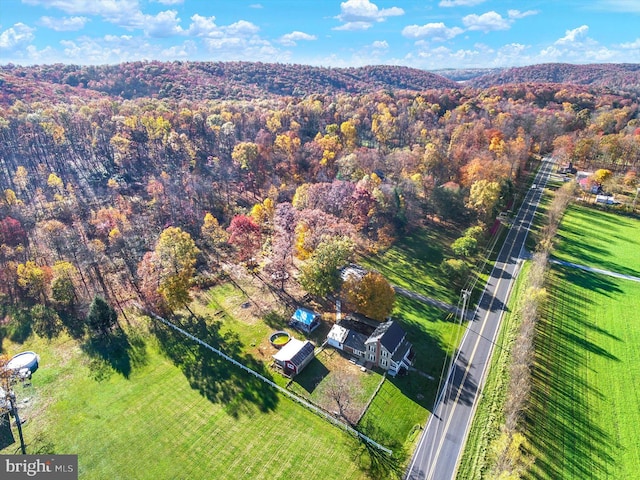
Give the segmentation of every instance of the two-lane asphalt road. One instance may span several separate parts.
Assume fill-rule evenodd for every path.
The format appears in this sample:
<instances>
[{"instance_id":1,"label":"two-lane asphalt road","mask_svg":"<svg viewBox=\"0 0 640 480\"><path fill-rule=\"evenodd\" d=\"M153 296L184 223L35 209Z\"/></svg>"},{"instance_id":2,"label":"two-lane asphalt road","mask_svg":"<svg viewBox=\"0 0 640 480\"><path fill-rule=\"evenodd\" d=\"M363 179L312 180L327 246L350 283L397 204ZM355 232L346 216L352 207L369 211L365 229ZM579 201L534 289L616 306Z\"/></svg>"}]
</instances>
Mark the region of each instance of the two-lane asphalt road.
<instances>
[{"instance_id":1,"label":"two-lane asphalt road","mask_svg":"<svg viewBox=\"0 0 640 480\"><path fill-rule=\"evenodd\" d=\"M478 398L483 386L500 325L503 310L506 306L513 282L517 274L524 245L544 187L551 171L553 160L544 159L531 188L528 192L504 242L475 312L474 318L469 324L436 402L433 412L423 432L406 474L406 480L448 480L454 478L475 410Z\"/></svg>"}]
</instances>

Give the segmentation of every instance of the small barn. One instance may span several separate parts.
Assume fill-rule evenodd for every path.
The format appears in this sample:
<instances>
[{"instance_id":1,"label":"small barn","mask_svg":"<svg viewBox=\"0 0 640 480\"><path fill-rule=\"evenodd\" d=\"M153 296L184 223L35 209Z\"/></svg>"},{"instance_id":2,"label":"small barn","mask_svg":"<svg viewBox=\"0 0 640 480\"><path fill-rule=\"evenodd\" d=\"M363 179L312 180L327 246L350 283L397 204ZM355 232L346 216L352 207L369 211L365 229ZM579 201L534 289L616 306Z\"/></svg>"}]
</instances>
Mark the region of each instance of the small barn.
<instances>
[{"instance_id":1,"label":"small barn","mask_svg":"<svg viewBox=\"0 0 640 480\"><path fill-rule=\"evenodd\" d=\"M304 368L314 357L314 345L309 341L304 341L292 339L273 356L276 366L282 369L284 375L292 377L301 372Z\"/></svg>"},{"instance_id":2,"label":"small barn","mask_svg":"<svg viewBox=\"0 0 640 480\"><path fill-rule=\"evenodd\" d=\"M298 308L295 312L291 318L290 325L295 328L301 331L306 333L310 333L316 329L320 324L320 318L319 314L307 309L303 308Z\"/></svg>"}]
</instances>

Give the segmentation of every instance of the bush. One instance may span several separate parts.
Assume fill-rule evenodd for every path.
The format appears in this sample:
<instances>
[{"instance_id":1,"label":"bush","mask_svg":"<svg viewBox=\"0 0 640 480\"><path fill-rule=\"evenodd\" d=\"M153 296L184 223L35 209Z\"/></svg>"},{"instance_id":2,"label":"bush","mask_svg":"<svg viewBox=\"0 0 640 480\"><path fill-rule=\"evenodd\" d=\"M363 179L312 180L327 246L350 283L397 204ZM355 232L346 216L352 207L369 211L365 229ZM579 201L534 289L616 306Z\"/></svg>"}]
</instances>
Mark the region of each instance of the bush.
<instances>
[{"instance_id":1,"label":"bush","mask_svg":"<svg viewBox=\"0 0 640 480\"><path fill-rule=\"evenodd\" d=\"M451 247L453 251L456 255L461 256L467 257L473 255L477 250L478 245L478 241L474 238L469 236L464 236L459 238L452 243Z\"/></svg>"},{"instance_id":2,"label":"bush","mask_svg":"<svg viewBox=\"0 0 640 480\"><path fill-rule=\"evenodd\" d=\"M462 260L458 259L446 259L440 264L440 269L448 280L452 281L455 285L462 285L466 279L470 272L470 270L466 263Z\"/></svg>"}]
</instances>

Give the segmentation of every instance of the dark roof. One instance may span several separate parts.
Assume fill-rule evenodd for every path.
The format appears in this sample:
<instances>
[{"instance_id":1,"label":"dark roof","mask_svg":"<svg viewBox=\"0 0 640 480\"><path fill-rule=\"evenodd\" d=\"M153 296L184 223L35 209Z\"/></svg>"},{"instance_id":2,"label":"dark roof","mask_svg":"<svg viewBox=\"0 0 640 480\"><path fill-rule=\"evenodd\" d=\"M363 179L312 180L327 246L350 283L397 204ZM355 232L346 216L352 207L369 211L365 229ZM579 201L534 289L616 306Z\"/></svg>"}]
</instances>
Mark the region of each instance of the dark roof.
<instances>
[{"instance_id":1,"label":"dark roof","mask_svg":"<svg viewBox=\"0 0 640 480\"><path fill-rule=\"evenodd\" d=\"M398 362L402 360L407 353L411 348L411 343L406 340L405 339L392 357L393 362Z\"/></svg>"},{"instance_id":2,"label":"dark roof","mask_svg":"<svg viewBox=\"0 0 640 480\"><path fill-rule=\"evenodd\" d=\"M367 336L352 330L348 330L347 336L343 343L343 345L347 346L355 350L362 352L366 351L365 343L367 339Z\"/></svg>"},{"instance_id":3,"label":"dark roof","mask_svg":"<svg viewBox=\"0 0 640 480\"><path fill-rule=\"evenodd\" d=\"M366 342L370 343L373 341L379 342L390 352L394 352L405 336L405 332L399 324L392 320L380 324Z\"/></svg>"},{"instance_id":4,"label":"dark roof","mask_svg":"<svg viewBox=\"0 0 640 480\"><path fill-rule=\"evenodd\" d=\"M311 342L307 341L302 347L289 361L295 365L300 366L308 357L314 353L314 346Z\"/></svg>"}]
</instances>

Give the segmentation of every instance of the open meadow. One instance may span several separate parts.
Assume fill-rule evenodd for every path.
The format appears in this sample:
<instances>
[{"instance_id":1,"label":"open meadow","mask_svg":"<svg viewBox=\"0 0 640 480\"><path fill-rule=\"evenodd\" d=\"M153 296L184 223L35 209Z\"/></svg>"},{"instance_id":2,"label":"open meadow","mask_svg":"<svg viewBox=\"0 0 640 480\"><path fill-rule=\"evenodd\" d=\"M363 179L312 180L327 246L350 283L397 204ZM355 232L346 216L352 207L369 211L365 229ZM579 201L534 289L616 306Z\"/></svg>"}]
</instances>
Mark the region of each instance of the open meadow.
<instances>
[{"instance_id":1,"label":"open meadow","mask_svg":"<svg viewBox=\"0 0 640 480\"><path fill-rule=\"evenodd\" d=\"M532 398L527 435L536 455L536 461L529 475L530 479L583 478L602 479L606 478L627 479L636 478L640 457L640 444L637 427L640 423L640 399L637 388L637 369L640 364L640 329L637 324L640 307L640 283L561 266L553 266L548 285L549 300L538 324ZM571 262L638 276L640 270L637 235L640 225L638 220L573 205L566 213L559 232L560 242L556 251L558 257Z\"/></svg>"},{"instance_id":2,"label":"open meadow","mask_svg":"<svg viewBox=\"0 0 640 480\"><path fill-rule=\"evenodd\" d=\"M28 452L78 453L81 479L200 478L367 478L354 455L358 448L358 443L339 429L231 365L224 365L201 348L177 338L175 343L167 343L174 334L164 331L164 347L150 335L138 338L130 357L134 364L127 377L99 361L93 361L81 352L75 341L63 335L49 343L33 335L24 345L5 345L5 350L31 349L40 353L42 366L34 375L33 386L24 390L18 386L18 399L31 398L22 411L27 421L24 431ZM18 442L0 451L13 454L19 447ZM166 351L181 361L175 364L167 359ZM222 378L213 378L213 373L219 374Z\"/></svg>"},{"instance_id":3,"label":"open meadow","mask_svg":"<svg viewBox=\"0 0 640 480\"><path fill-rule=\"evenodd\" d=\"M561 260L624 274L640 277L640 222L633 218L579 205L571 205L564 218L558 237L560 242L554 253L555 257Z\"/></svg>"},{"instance_id":4,"label":"open meadow","mask_svg":"<svg viewBox=\"0 0 640 480\"><path fill-rule=\"evenodd\" d=\"M570 268L554 266L552 270L548 307L539 323L528 436L537 457L529 479L584 478L603 479L607 478L626 479L636 478L640 461L640 444L637 427L640 423L640 398L637 387L637 370L640 363L640 329L637 324L640 307L640 283L617 279Z\"/></svg>"}]
</instances>

